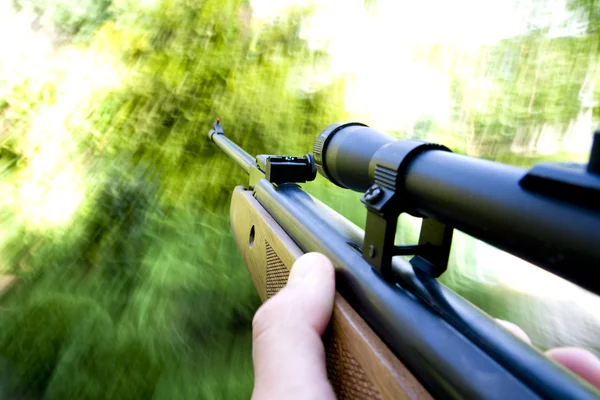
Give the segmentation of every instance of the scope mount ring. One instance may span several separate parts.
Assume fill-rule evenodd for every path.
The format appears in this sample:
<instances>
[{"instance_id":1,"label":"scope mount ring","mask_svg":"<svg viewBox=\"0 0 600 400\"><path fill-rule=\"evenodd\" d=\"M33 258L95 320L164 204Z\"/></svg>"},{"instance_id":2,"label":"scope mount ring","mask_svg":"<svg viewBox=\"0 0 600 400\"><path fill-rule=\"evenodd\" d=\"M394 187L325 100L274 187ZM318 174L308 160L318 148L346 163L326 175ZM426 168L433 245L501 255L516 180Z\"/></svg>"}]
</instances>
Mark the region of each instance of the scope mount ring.
<instances>
[{"instance_id":1,"label":"scope mount ring","mask_svg":"<svg viewBox=\"0 0 600 400\"><path fill-rule=\"evenodd\" d=\"M392 271L392 258L399 255L403 256L410 255L414 256L410 261L413 267L421 270L433 277L439 277L447 268L453 233L453 228L438 221L419 214L411 203L405 188L405 178L411 163L421 154L427 151L435 150L451 152L446 146L413 139L395 141L384 146L375 153L369 165L369 175L373 184L360 199L367 209L367 217L363 247L363 258L387 280L393 281L395 277ZM398 218L403 211L423 219L418 244L414 245L396 246L395 240Z\"/></svg>"}]
</instances>

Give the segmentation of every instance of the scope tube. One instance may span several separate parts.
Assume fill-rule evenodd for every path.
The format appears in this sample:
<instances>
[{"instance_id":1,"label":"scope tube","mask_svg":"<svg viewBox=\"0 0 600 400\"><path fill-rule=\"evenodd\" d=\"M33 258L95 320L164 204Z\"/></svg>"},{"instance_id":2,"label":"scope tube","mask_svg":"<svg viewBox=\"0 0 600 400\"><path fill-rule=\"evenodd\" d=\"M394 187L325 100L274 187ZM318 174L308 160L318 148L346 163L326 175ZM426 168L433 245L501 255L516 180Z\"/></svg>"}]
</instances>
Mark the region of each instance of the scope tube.
<instances>
[{"instance_id":1,"label":"scope tube","mask_svg":"<svg viewBox=\"0 0 600 400\"><path fill-rule=\"evenodd\" d=\"M450 225L468 234L539 266L592 292L600 293L600 281L597 277L600 266L600 212L528 191L518 184L526 173L523 169L507 165L451 153L433 150L420 154L408 167L404 182L410 203L419 213Z\"/></svg>"},{"instance_id":2,"label":"scope tube","mask_svg":"<svg viewBox=\"0 0 600 400\"><path fill-rule=\"evenodd\" d=\"M391 171L390 182L395 182L397 191L406 211L418 216L428 216L534 264L595 293L600 295L600 280L596 278L600 263L600 209L596 204L594 209L526 190L519 183L528 171L522 168L438 150L428 150L415 155L398 177ZM375 181L376 166L382 161L377 158L384 152L401 161L404 155L396 145L405 142L368 127L350 123L331 125L320 134L314 145L318 171L335 184L360 192L366 191Z\"/></svg>"},{"instance_id":3,"label":"scope tube","mask_svg":"<svg viewBox=\"0 0 600 400\"><path fill-rule=\"evenodd\" d=\"M368 127L360 123L346 123L344 124L333 124L324 129L318 137L313 147L316 167L319 173L338 186L358 191L364 191L372 184L368 171L369 164L374 154L384 145L396 141L391 136Z\"/></svg>"}]
</instances>

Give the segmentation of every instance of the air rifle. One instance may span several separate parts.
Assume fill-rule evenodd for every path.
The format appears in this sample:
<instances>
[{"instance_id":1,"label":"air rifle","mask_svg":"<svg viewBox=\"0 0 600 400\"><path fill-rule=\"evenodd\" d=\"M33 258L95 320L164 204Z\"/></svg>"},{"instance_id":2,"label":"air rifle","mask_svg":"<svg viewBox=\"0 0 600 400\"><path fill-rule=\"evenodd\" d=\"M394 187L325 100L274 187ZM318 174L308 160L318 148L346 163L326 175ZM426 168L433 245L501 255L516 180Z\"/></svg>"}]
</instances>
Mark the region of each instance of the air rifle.
<instances>
[{"instance_id":1,"label":"air rifle","mask_svg":"<svg viewBox=\"0 0 600 400\"><path fill-rule=\"evenodd\" d=\"M530 170L452 153L446 146L410 139L396 139L360 123L331 124L317 137L312 153L302 156L250 155L225 136L218 118L208 136L250 176L247 184L233 189L230 216L233 235L261 299L265 301L285 285L292 263L305 252L323 252L335 264L337 292L332 320L324 338L329 378L339 398L546 399L597 399L599 392L501 327L491 318L436 280L447 268L454 228L532 263L599 295L600 281L596 276L600 265L600 133L596 133L589 164L557 163L538 164ZM363 193L361 200L368 212L364 231L304 191L297 184L314 180L317 172L339 187ZM418 243L400 246L394 244L398 218L402 212L423 219Z\"/></svg>"}]
</instances>

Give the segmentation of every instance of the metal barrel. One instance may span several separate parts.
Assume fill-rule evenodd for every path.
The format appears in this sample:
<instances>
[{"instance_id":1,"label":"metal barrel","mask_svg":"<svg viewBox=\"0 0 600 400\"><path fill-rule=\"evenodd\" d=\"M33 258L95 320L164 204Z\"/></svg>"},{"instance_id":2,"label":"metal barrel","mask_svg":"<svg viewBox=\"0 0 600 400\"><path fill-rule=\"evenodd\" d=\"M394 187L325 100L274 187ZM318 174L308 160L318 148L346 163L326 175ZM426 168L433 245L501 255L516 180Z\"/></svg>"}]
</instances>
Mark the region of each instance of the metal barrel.
<instances>
[{"instance_id":1,"label":"metal barrel","mask_svg":"<svg viewBox=\"0 0 600 400\"><path fill-rule=\"evenodd\" d=\"M249 154L236 144L225 136L223 133L215 129L209 131L209 138L216 143L219 148L246 172L249 173L252 166L255 165L255 159ZM220 126L217 122L214 127Z\"/></svg>"}]
</instances>

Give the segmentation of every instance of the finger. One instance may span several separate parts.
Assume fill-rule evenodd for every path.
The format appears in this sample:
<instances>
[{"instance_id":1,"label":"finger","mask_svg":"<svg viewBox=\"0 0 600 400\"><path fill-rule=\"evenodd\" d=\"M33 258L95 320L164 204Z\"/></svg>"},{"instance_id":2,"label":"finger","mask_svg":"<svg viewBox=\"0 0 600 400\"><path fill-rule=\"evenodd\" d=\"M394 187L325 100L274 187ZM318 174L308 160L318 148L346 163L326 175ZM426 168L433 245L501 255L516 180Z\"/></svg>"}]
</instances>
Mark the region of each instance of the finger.
<instances>
[{"instance_id":1,"label":"finger","mask_svg":"<svg viewBox=\"0 0 600 400\"><path fill-rule=\"evenodd\" d=\"M565 347L563 348L558 348L547 351L546 355L555 361L579 376L593 385L600 390L600 361L595 355L588 351L580 348L575 348Z\"/></svg>"},{"instance_id":2,"label":"finger","mask_svg":"<svg viewBox=\"0 0 600 400\"><path fill-rule=\"evenodd\" d=\"M600 389L600 361L595 355L588 351L580 348L572 348L566 347L548 350L545 354L554 361L560 364L596 387ZM496 319L498 323L525 342L531 345L531 341L527 334L517 325L508 321Z\"/></svg>"},{"instance_id":3,"label":"finger","mask_svg":"<svg viewBox=\"0 0 600 400\"><path fill-rule=\"evenodd\" d=\"M532 345L532 343L529 337L522 328L515 324L506 320L496 319L497 322L502 326L527 344Z\"/></svg>"},{"instance_id":4,"label":"finger","mask_svg":"<svg viewBox=\"0 0 600 400\"><path fill-rule=\"evenodd\" d=\"M335 291L335 278L333 266L325 256L317 253L308 253L299 258L292 268L288 283L279 293L267 301L257 312L253 321L253 355L255 378L254 399L335 399L333 391L327 379L325 364L325 354L321 337L331 316Z\"/></svg>"}]
</instances>

